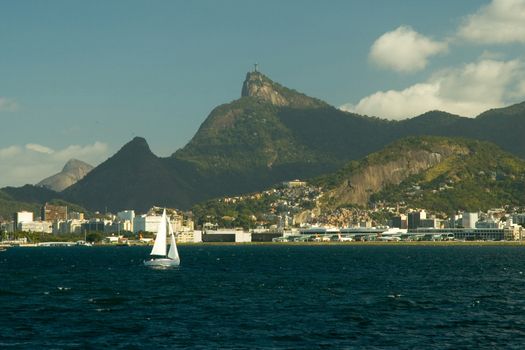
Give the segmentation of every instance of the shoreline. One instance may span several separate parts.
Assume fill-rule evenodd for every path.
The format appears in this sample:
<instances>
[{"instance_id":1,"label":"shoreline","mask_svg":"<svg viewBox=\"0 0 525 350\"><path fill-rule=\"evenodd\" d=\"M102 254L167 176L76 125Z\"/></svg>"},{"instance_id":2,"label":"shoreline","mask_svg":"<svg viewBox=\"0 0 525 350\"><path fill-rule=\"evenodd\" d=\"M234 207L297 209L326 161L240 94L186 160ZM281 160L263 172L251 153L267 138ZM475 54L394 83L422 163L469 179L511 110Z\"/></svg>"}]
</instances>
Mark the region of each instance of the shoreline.
<instances>
[{"instance_id":1,"label":"shoreline","mask_svg":"<svg viewBox=\"0 0 525 350\"><path fill-rule=\"evenodd\" d=\"M399 242L385 241L368 241L364 242L237 242L207 242L191 243L185 242L177 243L178 246L265 246L350 246L354 247L359 246L367 246L371 247L376 246L437 246L445 247L460 246L525 246L525 241L403 241ZM79 246L83 248L110 247L120 248L133 247L151 247L151 245L132 245L98 244L88 247ZM0 248L11 248L15 247L26 248L46 248L49 246L39 246L34 244L4 245L0 244ZM71 244L69 247L79 247ZM62 246L53 246L57 248Z\"/></svg>"}]
</instances>

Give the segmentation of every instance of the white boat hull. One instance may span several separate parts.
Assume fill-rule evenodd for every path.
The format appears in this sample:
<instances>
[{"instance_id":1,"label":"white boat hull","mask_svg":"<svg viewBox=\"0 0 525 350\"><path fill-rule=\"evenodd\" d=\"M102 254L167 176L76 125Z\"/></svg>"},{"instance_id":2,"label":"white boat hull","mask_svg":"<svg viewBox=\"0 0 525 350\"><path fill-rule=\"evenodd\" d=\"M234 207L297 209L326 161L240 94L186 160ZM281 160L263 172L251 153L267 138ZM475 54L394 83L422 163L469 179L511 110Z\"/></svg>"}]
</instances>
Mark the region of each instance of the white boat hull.
<instances>
[{"instance_id":1,"label":"white boat hull","mask_svg":"<svg viewBox=\"0 0 525 350\"><path fill-rule=\"evenodd\" d=\"M144 265L150 267L175 267L180 265L180 261L166 258L160 258L158 259L153 259L144 261Z\"/></svg>"}]
</instances>

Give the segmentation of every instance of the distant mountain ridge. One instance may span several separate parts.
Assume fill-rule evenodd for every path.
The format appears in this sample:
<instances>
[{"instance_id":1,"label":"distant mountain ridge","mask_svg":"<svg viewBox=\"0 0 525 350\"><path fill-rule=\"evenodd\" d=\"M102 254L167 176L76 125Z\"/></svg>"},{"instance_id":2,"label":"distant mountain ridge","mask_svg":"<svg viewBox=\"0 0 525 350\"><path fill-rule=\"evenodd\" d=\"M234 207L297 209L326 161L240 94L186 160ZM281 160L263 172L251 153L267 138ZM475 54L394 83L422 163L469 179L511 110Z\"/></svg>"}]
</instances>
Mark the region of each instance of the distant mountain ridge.
<instances>
[{"instance_id":1,"label":"distant mountain ridge","mask_svg":"<svg viewBox=\"0 0 525 350\"><path fill-rule=\"evenodd\" d=\"M438 111L429 112L417 117L401 121L392 121L345 112L335 108L322 101L281 86L259 72L247 73L240 99L214 108L189 143L170 157L160 158L151 153L145 139L135 139L77 183L62 192L67 200L100 210L107 207L111 210L130 208L143 209L155 204L186 208L197 202L212 198L260 190L281 181L296 178L310 178L335 171L351 160L359 159L400 138L419 135L458 136L490 141L518 156L525 158L525 114L523 104L488 111L473 119L461 117Z\"/></svg>"},{"instance_id":2,"label":"distant mountain ridge","mask_svg":"<svg viewBox=\"0 0 525 350\"><path fill-rule=\"evenodd\" d=\"M38 183L37 182L37 186L45 187L54 191L59 192L76 183L91 171L94 167L91 165L77 159L71 159L66 163L61 172L46 178Z\"/></svg>"}]
</instances>

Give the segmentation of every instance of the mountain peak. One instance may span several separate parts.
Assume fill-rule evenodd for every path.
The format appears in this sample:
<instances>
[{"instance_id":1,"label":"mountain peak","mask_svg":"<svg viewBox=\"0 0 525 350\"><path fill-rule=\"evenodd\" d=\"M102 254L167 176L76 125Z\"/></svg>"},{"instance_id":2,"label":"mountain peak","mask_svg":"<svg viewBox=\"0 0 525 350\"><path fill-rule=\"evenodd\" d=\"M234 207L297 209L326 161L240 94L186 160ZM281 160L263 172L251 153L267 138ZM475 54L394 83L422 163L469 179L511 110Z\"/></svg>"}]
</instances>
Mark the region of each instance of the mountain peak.
<instances>
[{"instance_id":1,"label":"mountain peak","mask_svg":"<svg viewBox=\"0 0 525 350\"><path fill-rule=\"evenodd\" d=\"M84 169L89 169L89 170L93 169L93 166L80 160L73 158L68 161L64 166L62 170L62 172L66 172L81 168Z\"/></svg>"},{"instance_id":2,"label":"mountain peak","mask_svg":"<svg viewBox=\"0 0 525 350\"><path fill-rule=\"evenodd\" d=\"M252 71L247 73L246 78L242 86L241 97L254 97L270 103L273 105L282 107L305 108L311 108L328 106L327 104L320 100L310 97L291 89L289 89L273 81L259 71Z\"/></svg>"},{"instance_id":3,"label":"mountain peak","mask_svg":"<svg viewBox=\"0 0 525 350\"><path fill-rule=\"evenodd\" d=\"M74 184L79 181L91 171L94 167L84 162L77 159L70 159L63 168L61 172L46 178L38 183L37 186L47 188L57 192L60 192Z\"/></svg>"},{"instance_id":4,"label":"mountain peak","mask_svg":"<svg viewBox=\"0 0 525 350\"><path fill-rule=\"evenodd\" d=\"M131 141L124 145L118 153L124 152L135 153L143 153L152 154L152 153L148 144L145 138L141 137L134 137Z\"/></svg>"},{"instance_id":5,"label":"mountain peak","mask_svg":"<svg viewBox=\"0 0 525 350\"><path fill-rule=\"evenodd\" d=\"M276 88L275 83L261 73L256 71L248 72L242 88L241 97L257 97L269 102L274 105L281 106L285 106L289 105L289 103L284 96L280 93L278 88Z\"/></svg>"}]
</instances>

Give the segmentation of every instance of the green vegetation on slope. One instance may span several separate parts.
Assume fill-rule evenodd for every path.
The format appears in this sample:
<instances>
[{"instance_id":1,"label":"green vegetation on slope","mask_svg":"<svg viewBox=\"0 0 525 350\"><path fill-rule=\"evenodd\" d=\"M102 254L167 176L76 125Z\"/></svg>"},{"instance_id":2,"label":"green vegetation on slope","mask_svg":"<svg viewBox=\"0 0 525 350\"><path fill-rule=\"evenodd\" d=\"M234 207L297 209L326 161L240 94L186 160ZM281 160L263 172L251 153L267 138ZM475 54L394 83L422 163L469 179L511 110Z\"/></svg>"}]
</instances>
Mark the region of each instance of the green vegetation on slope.
<instances>
[{"instance_id":1,"label":"green vegetation on slope","mask_svg":"<svg viewBox=\"0 0 525 350\"><path fill-rule=\"evenodd\" d=\"M67 206L69 211L75 211L84 213L90 216L90 212L83 207L79 205L63 200L60 194L48 189L29 185L24 186L19 188L7 187L0 190L0 217L7 219L12 217L15 212L22 211L29 211L33 213L35 219L40 217L41 208L47 201L49 204Z\"/></svg>"},{"instance_id":2,"label":"green vegetation on slope","mask_svg":"<svg viewBox=\"0 0 525 350\"><path fill-rule=\"evenodd\" d=\"M468 141L469 153L452 155L433 168L408 178L398 186L390 186L372 196L370 201L383 201L389 203L404 202L413 207L430 208L444 212L459 210L477 211L506 205L517 206L525 206L525 162L503 151L493 144L476 141Z\"/></svg>"},{"instance_id":3,"label":"green vegetation on slope","mask_svg":"<svg viewBox=\"0 0 525 350\"><path fill-rule=\"evenodd\" d=\"M246 198L240 199L233 201L225 201L224 199L207 201L203 203L193 206L192 211L194 215L196 224L201 226L207 223L211 223L216 224L220 227L230 228L237 227L242 227L246 229L256 227L257 221L263 220L271 210L271 204L276 200L275 196L268 196L264 195L255 197L247 194Z\"/></svg>"},{"instance_id":4,"label":"green vegetation on slope","mask_svg":"<svg viewBox=\"0 0 525 350\"><path fill-rule=\"evenodd\" d=\"M229 104L218 107L212 112L197 134L184 149L179 151L175 154L177 158L195 163L200 168L206 171L214 170L245 170L251 168L272 168L275 164L290 163L300 161L315 161L315 157L303 146L296 142L291 132L282 124L277 116L278 107L253 97L244 97Z\"/></svg>"},{"instance_id":5,"label":"green vegetation on slope","mask_svg":"<svg viewBox=\"0 0 525 350\"><path fill-rule=\"evenodd\" d=\"M514 205L519 206L525 204L525 161L503 151L495 145L487 142L464 139L454 139L439 137L410 137L396 142L379 152L374 153L359 161L352 161L334 174L318 178L313 182L329 192L324 203L326 207L355 205L355 202L343 200L354 198L347 193L361 189L370 190L369 203L384 202L388 204L404 203L411 207L427 208L444 212L455 210L483 210L504 205ZM404 172L405 176L399 177L399 182L392 182L393 173L381 174L382 166L392 170L392 164L400 166L397 170ZM370 184L380 184L373 189Z\"/></svg>"}]
</instances>

